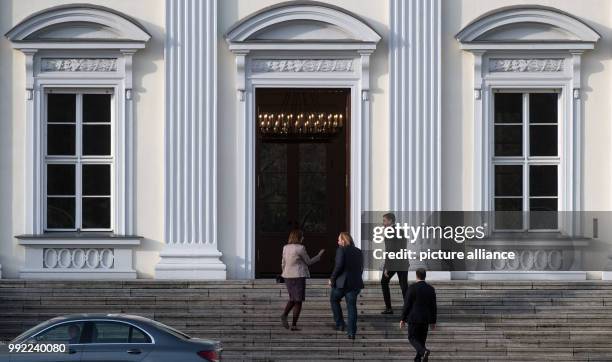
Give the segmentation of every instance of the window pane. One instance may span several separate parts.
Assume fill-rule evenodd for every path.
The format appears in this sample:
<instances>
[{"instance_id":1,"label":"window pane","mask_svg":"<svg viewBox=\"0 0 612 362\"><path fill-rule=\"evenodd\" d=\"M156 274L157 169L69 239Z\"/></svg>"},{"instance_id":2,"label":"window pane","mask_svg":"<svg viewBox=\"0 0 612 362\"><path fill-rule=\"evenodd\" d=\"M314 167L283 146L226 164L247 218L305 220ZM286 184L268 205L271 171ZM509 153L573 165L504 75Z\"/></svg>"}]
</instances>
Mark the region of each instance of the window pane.
<instances>
[{"instance_id":1,"label":"window pane","mask_svg":"<svg viewBox=\"0 0 612 362\"><path fill-rule=\"evenodd\" d=\"M110 165L105 164L99 165L87 164L82 166L82 185L83 195L90 195L105 196L111 194L110 177L111 170Z\"/></svg>"},{"instance_id":2,"label":"window pane","mask_svg":"<svg viewBox=\"0 0 612 362\"><path fill-rule=\"evenodd\" d=\"M531 165L530 168L529 180L530 188L530 196L557 196L557 191L558 183L557 179L558 175L557 170L557 166L553 165Z\"/></svg>"},{"instance_id":3,"label":"window pane","mask_svg":"<svg viewBox=\"0 0 612 362\"><path fill-rule=\"evenodd\" d=\"M298 206L299 212L299 222L305 232L327 232L327 204L316 203L300 203Z\"/></svg>"},{"instance_id":4,"label":"window pane","mask_svg":"<svg viewBox=\"0 0 612 362\"><path fill-rule=\"evenodd\" d=\"M83 155L110 155L111 145L110 125L83 125Z\"/></svg>"},{"instance_id":5,"label":"window pane","mask_svg":"<svg viewBox=\"0 0 612 362\"><path fill-rule=\"evenodd\" d=\"M83 94L83 122L87 123L90 122L111 122L111 94Z\"/></svg>"},{"instance_id":6,"label":"window pane","mask_svg":"<svg viewBox=\"0 0 612 362\"><path fill-rule=\"evenodd\" d=\"M522 198L497 198L495 201L495 229L510 230L523 229L523 208L522 204L523 202Z\"/></svg>"},{"instance_id":7,"label":"window pane","mask_svg":"<svg viewBox=\"0 0 612 362\"><path fill-rule=\"evenodd\" d=\"M558 198L548 198L544 199L530 199L530 229L558 229L558 215L557 211L558 203Z\"/></svg>"},{"instance_id":8,"label":"window pane","mask_svg":"<svg viewBox=\"0 0 612 362\"><path fill-rule=\"evenodd\" d=\"M326 172L327 150L327 143L303 143L299 145L299 172Z\"/></svg>"},{"instance_id":9,"label":"window pane","mask_svg":"<svg viewBox=\"0 0 612 362\"><path fill-rule=\"evenodd\" d=\"M42 333L34 338L34 342L50 342L63 343L76 344L80 342L81 332L82 334L84 322L77 322L75 323L66 323L52 328Z\"/></svg>"},{"instance_id":10,"label":"window pane","mask_svg":"<svg viewBox=\"0 0 612 362\"><path fill-rule=\"evenodd\" d=\"M557 156L557 125L536 125L534 126L530 126L530 156Z\"/></svg>"},{"instance_id":11,"label":"window pane","mask_svg":"<svg viewBox=\"0 0 612 362\"><path fill-rule=\"evenodd\" d=\"M285 232L289 231L291 226L289 222L288 214L287 203L262 203L261 212L258 216L258 226L260 227L260 231L267 232Z\"/></svg>"},{"instance_id":12,"label":"window pane","mask_svg":"<svg viewBox=\"0 0 612 362\"><path fill-rule=\"evenodd\" d=\"M151 339L142 331L137 328L133 327L132 326L131 332L130 343L150 343Z\"/></svg>"},{"instance_id":13,"label":"window pane","mask_svg":"<svg viewBox=\"0 0 612 362\"><path fill-rule=\"evenodd\" d=\"M122 323L110 322L95 322L93 326L91 339L92 343L129 343L129 334L131 326Z\"/></svg>"},{"instance_id":14,"label":"window pane","mask_svg":"<svg viewBox=\"0 0 612 362\"><path fill-rule=\"evenodd\" d=\"M495 125L495 156L522 156L523 144L522 125Z\"/></svg>"},{"instance_id":15,"label":"window pane","mask_svg":"<svg viewBox=\"0 0 612 362\"><path fill-rule=\"evenodd\" d=\"M523 196L523 169L522 165L495 165L495 196Z\"/></svg>"},{"instance_id":16,"label":"window pane","mask_svg":"<svg viewBox=\"0 0 612 362\"><path fill-rule=\"evenodd\" d=\"M47 195L75 195L75 165L57 164L49 164L47 167Z\"/></svg>"},{"instance_id":17,"label":"window pane","mask_svg":"<svg viewBox=\"0 0 612 362\"><path fill-rule=\"evenodd\" d=\"M263 142L260 145L260 153L258 167L260 172L286 172L287 162L287 144Z\"/></svg>"},{"instance_id":18,"label":"window pane","mask_svg":"<svg viewBox=\"0 0 612 362\"><path fill-rule=\"evenodd\" d=\"M47 229L71 229L75 228L75 197L70 197L66 198L48 197L47 200Z\"/></svg>"},{"instance_id":19,"label":"window pane","mask_svg":"<svg viewBox=\"0 0 612 362\"><path fill-rule=\"evenodd\" d=\"M47 155L75 155L75 125L49 124L47 127Z\"/></svg>"},{"instance_id":20,"label":"window pane","mask_svg":"<svg viewBox=\"0 0 612 362\"><path fill-rule=\"evenodd\" d=\"M75 122L76 106L76 94L47 94L47 123L62 122L68 122L73 123Z\"/></svg>"},{"instance_id":21,"label":"window pane","mask_svg":"<svg viewBox=\"0 0 612 362\"><path fill-rule=\"evenodd\" d=\"M520 93L495 93L494 103L495 101L495 123L522 123L523 95Z\"/></svg>"},{"instance_id":22,"label":"window pane","mask_svg":"<svg viewBox=\"0 0 612 362\"><path fill-rule=\"evenodd\" d=\"M557 93L533 93L529 95L529 107L530 123L558 123L557 111L558 97Z\"/></svg>"},{"instance_id":23,"label":"window pane","mask_svg":"<svg viewBox=\"0 0 612 362\"><path fill-rule=\"evenodd\" d=\"M98 197L94 198L90 197L83 197L82 202L82 221L83 229L103 228L106 229L110 228L110 211L111 201L110 197Z\"/></svg>"}]
</instances>

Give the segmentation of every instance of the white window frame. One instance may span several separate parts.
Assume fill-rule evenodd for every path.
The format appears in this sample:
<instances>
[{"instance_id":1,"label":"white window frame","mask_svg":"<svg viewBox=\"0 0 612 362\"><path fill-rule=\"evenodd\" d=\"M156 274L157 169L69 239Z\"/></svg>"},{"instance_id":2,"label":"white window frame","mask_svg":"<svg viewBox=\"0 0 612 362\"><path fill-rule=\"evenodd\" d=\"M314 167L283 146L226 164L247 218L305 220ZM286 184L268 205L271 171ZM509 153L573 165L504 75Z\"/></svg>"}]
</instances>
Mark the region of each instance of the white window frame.
<instances>
[{"instance_id":1,"label":"white window frame","mask_svg":"<svg viewBox=\"0 0 612 362\"><path fill-rule=\"evenodd\" d=\"M529 220L530 202L531 198L557 198L557 215L563 206L563 196L562 192L563 184L563 146L564 122L561 110L563 106L563 94L560 88L514 88L492 87L490 104L491 106L489 130L490 138L489 150L490 158L490 189L489 206L490 210L495 210L495 200L499 197L495 195L495 165L520 165L522 169L522 195L523 229L496 229L493 218L493 230L504 232L561 232L561 224L563 220L558 216L557 229L532 229ZM529 95L537 93L554 93L558 95L557 106L557 156L530 156L530 125L539 125L530 123ZM520 93L522 97L522 156L495 156L495 96L499 93ZM552 165L557 166L557 197L530 197L530 169L531 165ZM549 123L545 125L553 125Z\"/></svg>"},{"instance_id":2,"label":"white window frame","mask_svg":"<svg viewBox=\"0 0 612 362\"><path fill-rule=\"evenodd\" d=\"M111 182L110 199L111 199L110 222L109 228L82 228L82 166L89 164L109 164L111 173L110 180L114 180L115 170L115 139L116 105L116 97L112 89L106 88L45 88L43 93L41 118L43 122L42 152L44 153L43 178L43 199L42 203L44 232L55 232L59 231L76 232L82 231L87 232L103 231L110 232L114 230L115 210L115 183ZM48 196L47 167L51 164L70 164L75 166L75 228L67 229L56 228L50 229L47 224L47 202ZM81 156L82 151L83 105L82 99L84 94L111 94L110 108L111 151L109 156ZM48 94L63 94L75 94L76 98L75 123L75 156L61 155L49 155L47 146L48 114ZM99 195L106 197L108 195Z\"/></svg>"}]
</instances>

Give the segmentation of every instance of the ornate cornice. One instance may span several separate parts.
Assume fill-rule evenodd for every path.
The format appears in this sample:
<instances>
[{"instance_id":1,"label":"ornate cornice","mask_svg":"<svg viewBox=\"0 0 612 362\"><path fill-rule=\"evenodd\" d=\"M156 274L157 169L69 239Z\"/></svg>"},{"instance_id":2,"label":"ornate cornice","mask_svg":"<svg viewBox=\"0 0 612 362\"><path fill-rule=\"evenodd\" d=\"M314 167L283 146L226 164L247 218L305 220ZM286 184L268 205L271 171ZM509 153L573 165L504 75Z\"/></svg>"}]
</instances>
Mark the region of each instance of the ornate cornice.
<instances>
[{"instance_id":1,"label":"ornate cornice","mask_svg":"<svg viewBox=\"0 0 612 362\"><path fill-rule=\"evenodd\" d=\"M117 71L117 58L41 58L41 71L44 72L113 72Z\"/></svg>"},{"instance_id":2,"label":"ornate cornice","mask_svg":"<svg viewBox=\"0 0 612 362\"><path fill-rule=\"evenodd\" d=\"M492 72L561 72L564 68L564 59L560 58L540 59L531 58L533 59L489 59L489 71Z\"/></svg>"},{"instance_id":3,"label":"ornate cornice","mask_svg":"<svg viewBox=\"0 0 612 362\"><path fill-rule=\"evenodd\" d=\"M251 63L251 71L254 73L281 72L293 73L310 72L351 72L353 69L353 59L254 59Z\"/></svg>"}]
</instances>

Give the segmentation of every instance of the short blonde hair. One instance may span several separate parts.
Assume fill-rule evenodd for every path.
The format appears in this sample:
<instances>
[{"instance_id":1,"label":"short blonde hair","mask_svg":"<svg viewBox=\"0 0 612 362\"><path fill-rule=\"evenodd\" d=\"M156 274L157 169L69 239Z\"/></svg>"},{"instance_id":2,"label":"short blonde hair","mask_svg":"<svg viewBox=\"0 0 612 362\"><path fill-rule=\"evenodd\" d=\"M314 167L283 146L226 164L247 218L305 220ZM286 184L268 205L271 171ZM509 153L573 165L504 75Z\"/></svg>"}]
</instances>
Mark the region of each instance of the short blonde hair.
<instances>
[{"instance_id":1,"label":"short blonde hair","mask_svg":"<svg viewBox=\"0 0 612 362\"><path fill-rule=\"evenodd\" d=\"M353 239L349 233L347 232L341 232L339 236L344 242L347 245L354 245L354 243Z\"/></svg>"},{"instance_id":2,"label":"short blonde hair","mask_svg":"<svg viewBox=\"0 0 612 362\"><path fill-rule=\"evenodd\" d=\"M302 230L298 229L295 229L291 231L288 238L288 244L302 244L303 234Z\"/></svg>"}]
</instances>

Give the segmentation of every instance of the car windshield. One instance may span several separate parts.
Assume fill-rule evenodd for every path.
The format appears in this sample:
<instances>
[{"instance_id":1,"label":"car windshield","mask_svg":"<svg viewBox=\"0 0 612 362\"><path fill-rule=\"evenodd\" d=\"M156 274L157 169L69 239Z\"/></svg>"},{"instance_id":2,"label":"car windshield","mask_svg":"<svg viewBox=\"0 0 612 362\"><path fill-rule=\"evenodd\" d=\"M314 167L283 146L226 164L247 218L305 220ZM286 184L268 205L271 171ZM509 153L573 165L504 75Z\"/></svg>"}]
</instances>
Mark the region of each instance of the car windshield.
<instances>
[{"instance_id":1,"label":"car windshield","mask_svg":"<svg viewBox=\"0 0 612 362\"><path fill-rule=\"evenodd\" d=\"M192 338L188 335L173 328L161 323L157 321L151 320L152 323L157 327L170 334L182 339L190 339Z\"/></svg>"}]
</instances>

